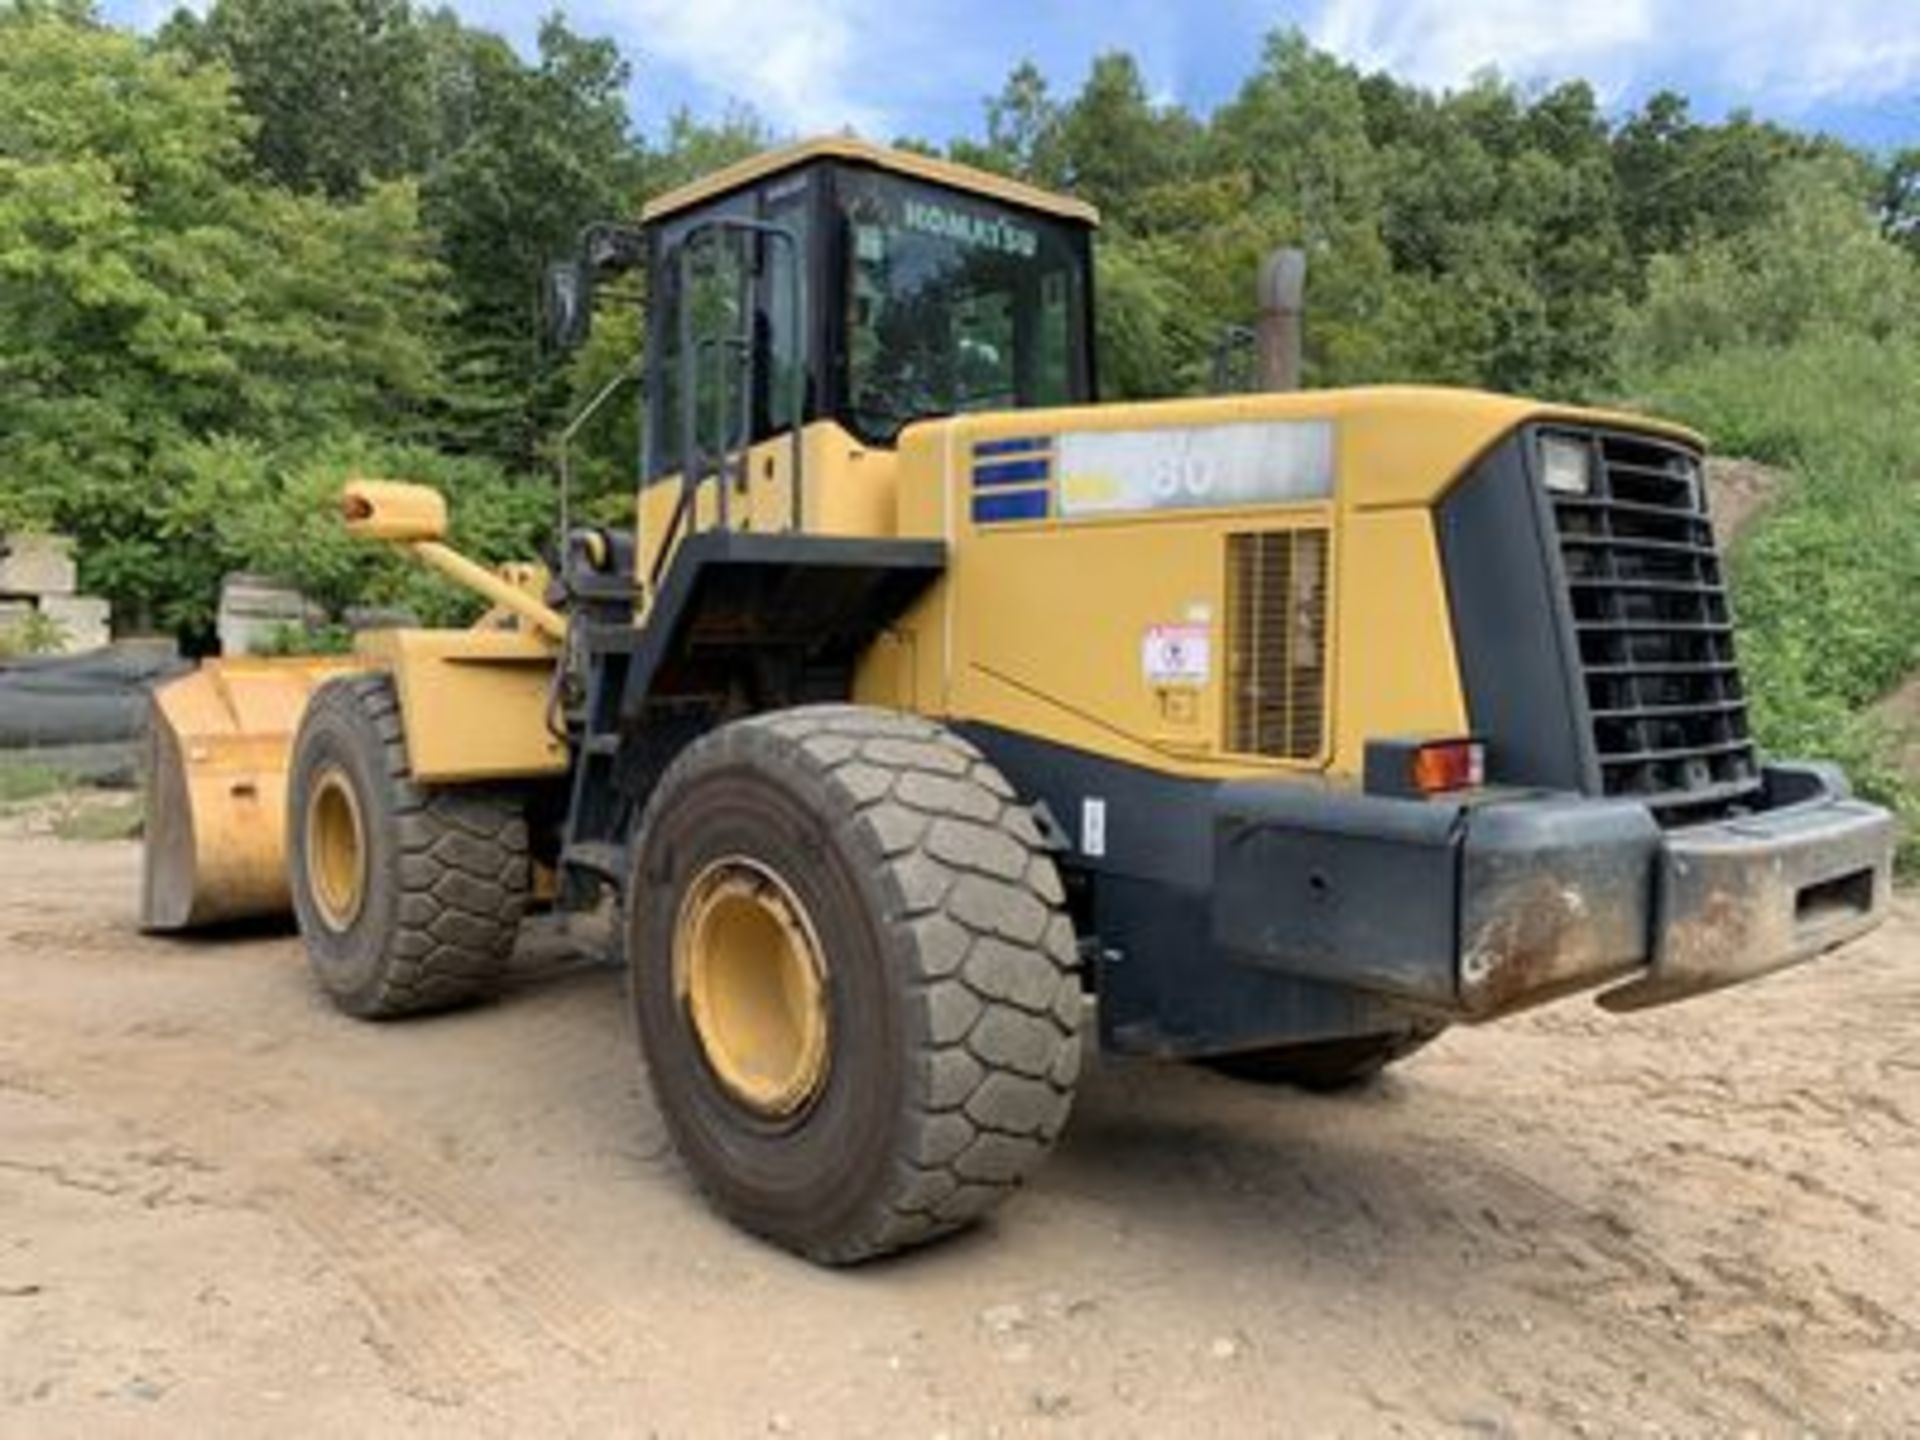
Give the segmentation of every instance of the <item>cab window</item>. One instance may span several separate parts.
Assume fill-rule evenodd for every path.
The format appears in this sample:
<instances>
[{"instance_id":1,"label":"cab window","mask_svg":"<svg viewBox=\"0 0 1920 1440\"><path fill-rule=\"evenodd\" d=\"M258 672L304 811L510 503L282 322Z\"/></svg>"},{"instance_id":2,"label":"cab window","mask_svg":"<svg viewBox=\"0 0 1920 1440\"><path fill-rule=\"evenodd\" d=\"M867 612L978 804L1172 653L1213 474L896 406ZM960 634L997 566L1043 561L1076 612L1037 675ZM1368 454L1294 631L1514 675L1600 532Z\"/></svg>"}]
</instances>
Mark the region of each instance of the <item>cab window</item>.
<instances>
[{"instance_id":1,"label":"cab window","mask_svg":"<svg viewBox=\"0 0 1920 1440\"><path fill-rule=\"evenodd\" d=\"M649 331L651 357L649 478L680 473L685 463L684 386L692 384L696 446L705 458L788 429L807 413L815 386L807 352L812 176L804 173L782 177L673 222L656 237L659 293L653 297ZM794 247L713 225L727 216L783 226L795 237Z\"/></svg>"},{"instance_id":2,"label":"cab window","mask_svg":"<svg viewBox=\"0 0 1920 1440\"><path fill-rule=\"evenodd\" d=\"M1078 229L1030 212L883 173L847 170L838 179L844 263L844 410L849 428L869 443L889 443L908 421L941 414L1068 404L1089 398L1085 358L1085 242Z\"/></svg>"}]
</instances>

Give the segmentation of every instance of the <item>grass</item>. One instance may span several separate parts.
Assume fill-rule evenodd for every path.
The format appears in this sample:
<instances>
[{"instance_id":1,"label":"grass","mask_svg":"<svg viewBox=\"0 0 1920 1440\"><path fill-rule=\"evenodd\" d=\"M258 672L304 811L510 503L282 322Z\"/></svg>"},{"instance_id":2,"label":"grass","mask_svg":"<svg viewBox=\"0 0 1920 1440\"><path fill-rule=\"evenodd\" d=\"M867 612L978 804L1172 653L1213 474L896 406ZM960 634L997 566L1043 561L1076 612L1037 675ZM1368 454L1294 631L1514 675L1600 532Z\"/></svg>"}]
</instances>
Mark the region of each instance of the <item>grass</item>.
<instances>
[{"instance_id":1,"label":"grass","mask_svg":"<svg viewBox=\"0 0 1920 1440\"><path fill-rule=\"evenodd\" d=\"M0 760L0 807L9 807L38 800L70 788L73 777L53 767L26 760Z\"/></svg>"},{"instance_id":2,"label":"grass","mask_svg":"<svg viewBox=\"0 0 1920 1440\"><path fill-rule=\"evenodd\" d=\"M0 758L0 816L50 802L51 834L62 840L89 841L121 840L139 837L144 825L144 799L137 793L114 793L93 788L74 775L59 768L27 759Z\"/></svg>"},{"instance_id":3,"label":"grass","mask_svg":"<svg viewBox=\"0 0 1920 1440\"><path fill-rule=\"evenodd\" d=\"M73 841L105 841L135 839L144 832L144 802L138 795L111 799L103 798L72 804L54 819L53 832L58 839Z\"/></svg>"}]
</instances>

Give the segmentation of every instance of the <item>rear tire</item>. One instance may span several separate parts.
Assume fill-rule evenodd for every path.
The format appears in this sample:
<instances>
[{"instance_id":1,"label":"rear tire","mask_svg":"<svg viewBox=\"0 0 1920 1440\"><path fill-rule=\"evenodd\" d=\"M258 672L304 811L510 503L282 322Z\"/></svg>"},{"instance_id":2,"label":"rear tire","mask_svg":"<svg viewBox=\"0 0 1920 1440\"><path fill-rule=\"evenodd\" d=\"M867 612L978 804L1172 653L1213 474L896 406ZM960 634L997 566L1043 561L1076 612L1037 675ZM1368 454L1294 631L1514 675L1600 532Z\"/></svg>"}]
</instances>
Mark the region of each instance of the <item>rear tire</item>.
<instances>
[{"instance_id":1,"label":"rear tire","mask_svg":"<svg viewBox=\"0 0 1920 1440\"><path fill-rule=\"evenodd\" d=\"M1439 1028L1422 1027L1407 1031L1304 1043L1208 1058L1204 1063L1213 1070L1243 1082L1265 1085L1288 1085L1318 1093L1334 1093L1363 1086L1376 1078L1384 1069L1425 1047L1442 1032Z\"/></svg>"},{"instance_id":2,"label":"rear tire","mask_svg":"<svg viewBox=\"0 0 1920 1440\"><path fill-rule=\"evenodd\" d=\"M287 851L294 906L312 974L334 1004L348 1014L373 1020L445 1009L492 997L504 979L531 886L527 825L519 796L493 787L426 788L410 777L399 702L386 675L335 677L314 692L296 737L289 786Z\"/></svg>"},{"instance_id":3,"label":"rear tire","mask_svg":"<svg viewBox=\"0 0 1920 1440\"><path fill-rule=\"evenodd\" d=\"M706 735L676 758L650 800L639 837L628 920L633 993L644 1056L659 1108L692 1175L720 1211L744 1228L820 1263L847 1264L931 1240L975 1221L1009 1195L1049 1152L1067 1117L1080 1063L1081 989L1058 877L1029 815L1001 776L968 742L921 718L849 706L820 706L746 719ZM763 896L769 921L757 934L805 938L760 942L760 953L781 956L792 981L760 987L788 1007L777 1025L712 976L758 973L734 960L759 920L705 929L721 894ZM716 1023L714 992L748 1021ZM815 949L811 967L790 959Z\"/></svg>"}]
</instances>

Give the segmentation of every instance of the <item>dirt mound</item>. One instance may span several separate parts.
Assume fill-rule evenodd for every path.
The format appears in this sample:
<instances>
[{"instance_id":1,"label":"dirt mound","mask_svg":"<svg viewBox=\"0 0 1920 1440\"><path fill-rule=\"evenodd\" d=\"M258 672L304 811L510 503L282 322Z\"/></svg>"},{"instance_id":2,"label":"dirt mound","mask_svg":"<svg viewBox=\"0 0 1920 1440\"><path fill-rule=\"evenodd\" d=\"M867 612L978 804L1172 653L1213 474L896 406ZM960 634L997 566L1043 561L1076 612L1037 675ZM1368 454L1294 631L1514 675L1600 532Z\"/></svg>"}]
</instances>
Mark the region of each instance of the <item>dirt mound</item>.
<instances>
[{"instance_id":1,"label":"dirt mound","mask_svg":"<svg viewBox=\"0 0 1920 1440\"><path fill-rule=\"evenodd\" d=\"M1895 737L1894 753L1900 769L1910 778L1920 782L1920 672L1908 677L1907 682L1876 704L1873 713Z\"/></svg>"},{"instance_id":2,"label":"dirt mound","mask_svg":"<svg viewBox=\"0 0 1920 1440\"><path fill-rule=\"evenodd\" d=\"M1752 460L1729 457L1709 457L1705 466L1711 516L1717 541L1724 550L1784 488L1787 478L1783 472Z\"/></svg>"}]
</instances>

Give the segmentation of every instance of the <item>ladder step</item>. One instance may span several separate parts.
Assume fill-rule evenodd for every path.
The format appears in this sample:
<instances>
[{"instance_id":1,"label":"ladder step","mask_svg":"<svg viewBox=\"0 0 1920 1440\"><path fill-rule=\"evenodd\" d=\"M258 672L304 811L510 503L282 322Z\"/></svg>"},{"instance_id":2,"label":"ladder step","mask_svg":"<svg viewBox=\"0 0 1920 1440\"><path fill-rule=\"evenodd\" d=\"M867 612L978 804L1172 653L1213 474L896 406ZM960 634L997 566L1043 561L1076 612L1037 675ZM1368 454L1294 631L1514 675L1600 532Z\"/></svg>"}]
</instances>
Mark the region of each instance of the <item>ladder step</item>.
<instances>
[{"instance_id":1,"label":"ladder step","mask_svg":"<svg viewBox=\"0 0 1920 1440\"><path fill-rule=\"evenodd\" d=\"M603 842L581 842L567 846L561 857L562 866L582 869L617 885L624 884L627 868L627 853L625 847L616 844Z\"/></svg>"}]
</instances>

